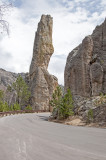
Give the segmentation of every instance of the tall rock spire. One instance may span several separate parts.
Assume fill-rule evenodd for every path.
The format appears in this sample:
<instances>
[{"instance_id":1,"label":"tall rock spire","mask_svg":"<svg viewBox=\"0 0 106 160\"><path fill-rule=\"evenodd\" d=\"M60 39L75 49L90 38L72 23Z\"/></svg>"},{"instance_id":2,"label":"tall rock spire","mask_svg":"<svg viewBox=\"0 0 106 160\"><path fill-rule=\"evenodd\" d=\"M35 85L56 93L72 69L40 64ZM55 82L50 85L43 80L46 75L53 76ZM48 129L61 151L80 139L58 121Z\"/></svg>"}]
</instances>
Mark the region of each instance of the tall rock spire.
<instances>
[{"instance_id":1,"label":"tall rock spire","mask_svg":"<svg viewBox=\"0 0 106 160\"><path fill-rule=\"evenodd\" d=\"M49 74L47 70L50 59L54 51L53 45L52 42L52 32L53 20L51 16L49 15L42 15L40 22L38 23L38 27L35 38L33 50L33 54L32 63L31 61L29 76L30 74L30 85L32 98L31 96L31 102L33 109L38 109L43 110L41 109L49 110L49 101L55 88L58 83L57 82L57 78L52 75Z\"/></svg>"},{"instance_id":2,"label":"tall rock spire","mask_svg":"<svg viewBox=\"0 0 106 160\"><path fill-rule=\"evenodd\" d=\"M54 50L52 43L52 32L53 20L51 16L49 15L42 15L40 22L38 23L38 27L35 38L33 50L33 56L30 68L30 74L32 74L35 70L36 66L40 66L45 68L46 69L47 69L50 59L51 55L53 54Z\"/></svg>"}]
</instances>

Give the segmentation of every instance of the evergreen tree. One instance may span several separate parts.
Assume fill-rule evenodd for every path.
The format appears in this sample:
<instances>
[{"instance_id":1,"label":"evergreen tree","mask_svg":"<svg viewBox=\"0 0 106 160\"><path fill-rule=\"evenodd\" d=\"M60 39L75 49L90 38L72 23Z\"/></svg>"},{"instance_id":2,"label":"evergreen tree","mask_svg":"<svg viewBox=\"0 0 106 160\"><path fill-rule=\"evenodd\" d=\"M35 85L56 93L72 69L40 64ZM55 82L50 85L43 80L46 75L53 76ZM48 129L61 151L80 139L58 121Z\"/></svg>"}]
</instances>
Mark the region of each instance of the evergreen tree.
<instances>
[{"instance_id":1,"label":"evergreen tree","mask_svg":"<svg viewBox=\"0 0 106 160\"><path fill-rule=\"evenodd\" d=\"M8 105L6 101L4 104L3 102L3 110L1 111L6 112L10 110Z\"/></svg>"},{"instance_id":2,"label":"evergreen tree","mask_svg":"<svg viewBox=\"0 0 106 160\"><path fill-rule=\"evenodd\" d=\"M0 91L0 101L3 101L4 95L4 93L1 89Z\"/></svg>"},{"instance_id":3,"label":"evergreen tree","mask_svg":"<svg viewBox=\"0 0 106 160\"><path fill-rule=\"evenodd\" d=\"M63 118L67 118L72 115L74 114L73 109L74 108L73 103L72 95L70 90L68 89L66 94L63 96L62 92L61 87L58 86L54 93L53 94L51 102L50 100L50 104L53 108L53 113L51 114L56 116L57 113L57 117L58 119Z\"/></svg>"},{"instance_id":4,"label":"evergreen tree","mask_svg":"<svg viewBox=\"0 0 106 160\"><path fill-rule=\"evenodd\" d=\"M63 95L62 90L60 86L58 86L54 92L52 96L52 98L50 102L50 104L53 108L53 113L56 113L59 118L60 112L60 108L61 104L62 96Z\"/></svg>"},{"instance_id":5,"label":"evergreen tree","mask_svg":"<svg viewBox=\"0 0 106 160\"><path fill-rule=\"evenodd\" d=\"M12 105L10 105L10 111L14 111L14 106Z\"/></svg>"},{"instance_id":6,"label":"evergreen tree","mask_svg":"<svg viewBox=\"0 0 106 160\"><path fill-rule=\"evenodd\" d=\"M8 91L10 91L10 92L14 90L16 91L16 96L17 94L16 101L16 105L18 103L21 107L27 104L29 100L31 94L29 90L27 85L21 76L19 75L16 81L16 82L13 83L12 86L8 86Z\"/></svg>"},{"instance_id":7,"label":"evergreen tree","mask_svg":"<svg viewBox=\"0 0 106 160\"><path fill-rule=\"evenodd\" d=\"M0 101L0 112L3 112L3 103L4 102Z\"/></svg>"},{"instance_id":8,"label":"evergreen tree","mask_svg":"<svg viewBox=\"0 0 106 160\"><path fill-rule=\"evenodd\" d=\"M60 113L62 118L66 118L74 114L73 109L74 108L73 103L72 95L70 89L68 89L66 94L64 96L62 100L61 107L61 111L60 109L61 113Z\"/></svg>"},{"instance_id":9,"label":"evergreen tree","mask_svg":"<svg viewBox=\"0 0 106 160\"><path fill-rule=\"evenodd\" d=\"M21 110L21 108L19 104L17 103L13 105L13 109L14 111Z\"/></svg>"},{"instance_id":10,"label":"evergreen tree","mask_svg":"<svg viewBox=\"0 0 106 160\"><path fill-rule=\"evenodd\" d=\"M3 105L4 93L1 89L0 91L0 112L3 112Z\"/></svg>"}]
</instances>

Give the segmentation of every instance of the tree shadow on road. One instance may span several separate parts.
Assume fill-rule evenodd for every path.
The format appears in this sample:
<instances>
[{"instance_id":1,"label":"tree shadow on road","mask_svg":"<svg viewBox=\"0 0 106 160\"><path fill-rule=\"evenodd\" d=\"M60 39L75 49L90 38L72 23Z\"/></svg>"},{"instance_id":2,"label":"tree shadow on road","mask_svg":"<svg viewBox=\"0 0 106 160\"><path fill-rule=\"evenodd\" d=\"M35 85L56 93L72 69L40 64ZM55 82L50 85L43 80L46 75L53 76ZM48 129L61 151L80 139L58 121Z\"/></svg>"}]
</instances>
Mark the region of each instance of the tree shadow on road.
<instances>
[{"instance_id":1,"label":"tree shadow on road","mask_svg":"<svg viewBox=\"0 0 106 160\"><path fill-rule=\"evenodd\" d=\"M49 117L45 116L39 116L41 115L37 116L42 120L44 121L48 121Z\"/></svg>"}]
</instances>

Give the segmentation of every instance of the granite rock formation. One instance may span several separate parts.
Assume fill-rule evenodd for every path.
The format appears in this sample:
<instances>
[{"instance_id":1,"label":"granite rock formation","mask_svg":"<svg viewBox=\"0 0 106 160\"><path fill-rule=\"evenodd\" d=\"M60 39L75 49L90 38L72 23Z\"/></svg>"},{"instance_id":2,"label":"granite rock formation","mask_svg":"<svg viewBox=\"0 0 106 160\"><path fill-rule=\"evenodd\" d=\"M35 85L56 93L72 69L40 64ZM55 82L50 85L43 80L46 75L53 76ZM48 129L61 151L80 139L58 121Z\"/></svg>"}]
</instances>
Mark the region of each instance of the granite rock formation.
<instances>
[{"instance_id":1,"label":"granite rock formation","mask_svg":"<svg viewBox=\"0 0 106 160\"><path fill-rule=\"evenodd\" d=\"M106 125L106 96L104 96L105 101L103 103L103 97L99 95L102 93L102 94L106 95L106 18L105 20L101 25L96 27L92 34L92 35L85 37L85 38L79 46L75 48L72 52L69 53L66 64L65 69L64 77L65 81L65 93L68 88L71 90L73 96L75 108L74 107L74 112L79 115L83 117L84 120L87 120L89 111L92 111L93 117L92 121L90 122L100 123L101 125L104 124ZM100 105L99 106L94 103L98 97L98 101L102 101Z\"/></svg>"},{"instance_id":2,"label":"granite rock formation","mask_svg":"<svg viewBox=\"0 0 106 160\"><path fill-rule=\"evenodd\" d=\"M80 45L73 50L69 55L67 59L67 61L65 69L65 90L67 90L67 88L70 88L72 92L73 95L76 96L89 97L101 95L99 94L102 93L106 94L106 18L104 22L104 23L99 26L98 25L94 31L93 31L92 35L85 37L85 38Z\"/></svg>"},{"instance_id":3,"label":"granite rock formation","mask_svg":"<svg viewBox=\"0 0 106 160\"><path fill-rule=\"evenodd\" d=\"M10 86L15 82L19 75L21 75L24 80L26 80L26 75L28 74L22 73L18 73L18 74L7 71L3 69L0 69L0 90L3 90L4 92L5 97L4 98L6 102L8 102L9 105L14 104L16 100L16 93L14 92L9 92L8 93L7 88L10 84Z\"/></svg>"},{"instance_id":4,"label":"granite rock formation","mask_svg":"<svg viewBox=\"0 0 106 160\"><path fill-rule=\"evenodd\" d=\"M40 22L39 22L37 31L35 37L34 45L33 50L33 56L32 61L30 67L29 76L30 84L29 82L31 93L31 104L33 108L33 109L46 110L48 111L49 109L49 101L51 97L53 92L58 84L57 79L55 76L49 74L47 70L50 59L54 51L54 49L52 43L52 29L53 21L51 16L49 15L42 15Z\"/></svg>"}]
</instances>

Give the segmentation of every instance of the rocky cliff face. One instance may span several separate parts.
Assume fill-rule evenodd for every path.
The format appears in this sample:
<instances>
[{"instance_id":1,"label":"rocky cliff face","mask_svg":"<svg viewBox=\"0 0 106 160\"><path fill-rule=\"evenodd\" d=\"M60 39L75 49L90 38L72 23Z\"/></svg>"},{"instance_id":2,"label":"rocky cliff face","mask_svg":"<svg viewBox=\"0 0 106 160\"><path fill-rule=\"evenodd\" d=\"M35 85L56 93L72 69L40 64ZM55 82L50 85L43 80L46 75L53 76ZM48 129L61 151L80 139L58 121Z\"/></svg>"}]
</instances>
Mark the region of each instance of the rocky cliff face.
<instances>
[{"instance_id":1,"label":"rocky cliff face","mask_svg":"<svg viewBox=\"0 0 106 160\"><path fill-rule=\"evenodd\" d=\"M106 125L106 96L103 97L103 94L106 94L106 18L104 22L104 23L99 26L96 27L92 34L92 35L85 37L85 38L79 46L75 48L72 52L69 53L66 64L65 69L64 80L65 78L65 91L69 88L70 88L73 95L75 106L75 113L83 117L84 120L88 120L89 114L92 114L91 122L100 123L100 125ZM98 96L101 94L102 92L102 96Z\"/></svg>"},{"instance_id":2,"label":"rocky cliff face","mask_svg":"<svg viewBox=\"0 0 106 160\"><path fill-rule=\"evenodd\" d=\"M106 19L103 24L99 26L97 26L92 35L85 37L85 38L80 45L73 50L69 55L67 59L67 61L65 69L65 90L67 90L67 88L70 88L74 96L79 96L86 97L97 96L101 93L106 93Z\"/></svg>"},{"instance_id":3,"label":"rocky cliff face","mask_svg":"<svg viewBox=\"0 0 106 160\"><path fill-rule=\"evenodd\" d=\"M4 69L0 69L0 90L3 90L5 94L4 93L5 97L4 96L6 103L7 101L9 105L14 104L16 99L16 93L15 92L11 92L11 93L7 91L7 87L10 85L11 86L16 80L19 75L21 75L25 81L26 79L26 75L28 74L22 73L18 73L18 74L6 71Z\"/></svg>"},{"instance_id":4,"label":"rocky cliff face","mask_svg":"<svg viewBox=\"0 0 106 160\"><path fill-rule=\"evenodd\" d=\"M52 95L52 94L58 83L57 80L57 78L52 75L49 74L47 70L50 59L54 51L54 49L52 43L52 29L53 21L51 16L47 15L42 15L40 22L39 22L37 31L35 37L34 45L33 50L33 56L32 61L30 67L29 76L30 82L31 96L32 94L31 101L31 102L33 109L45 110L49 110L49 101Z\"/></svg>"}]
</instances>

